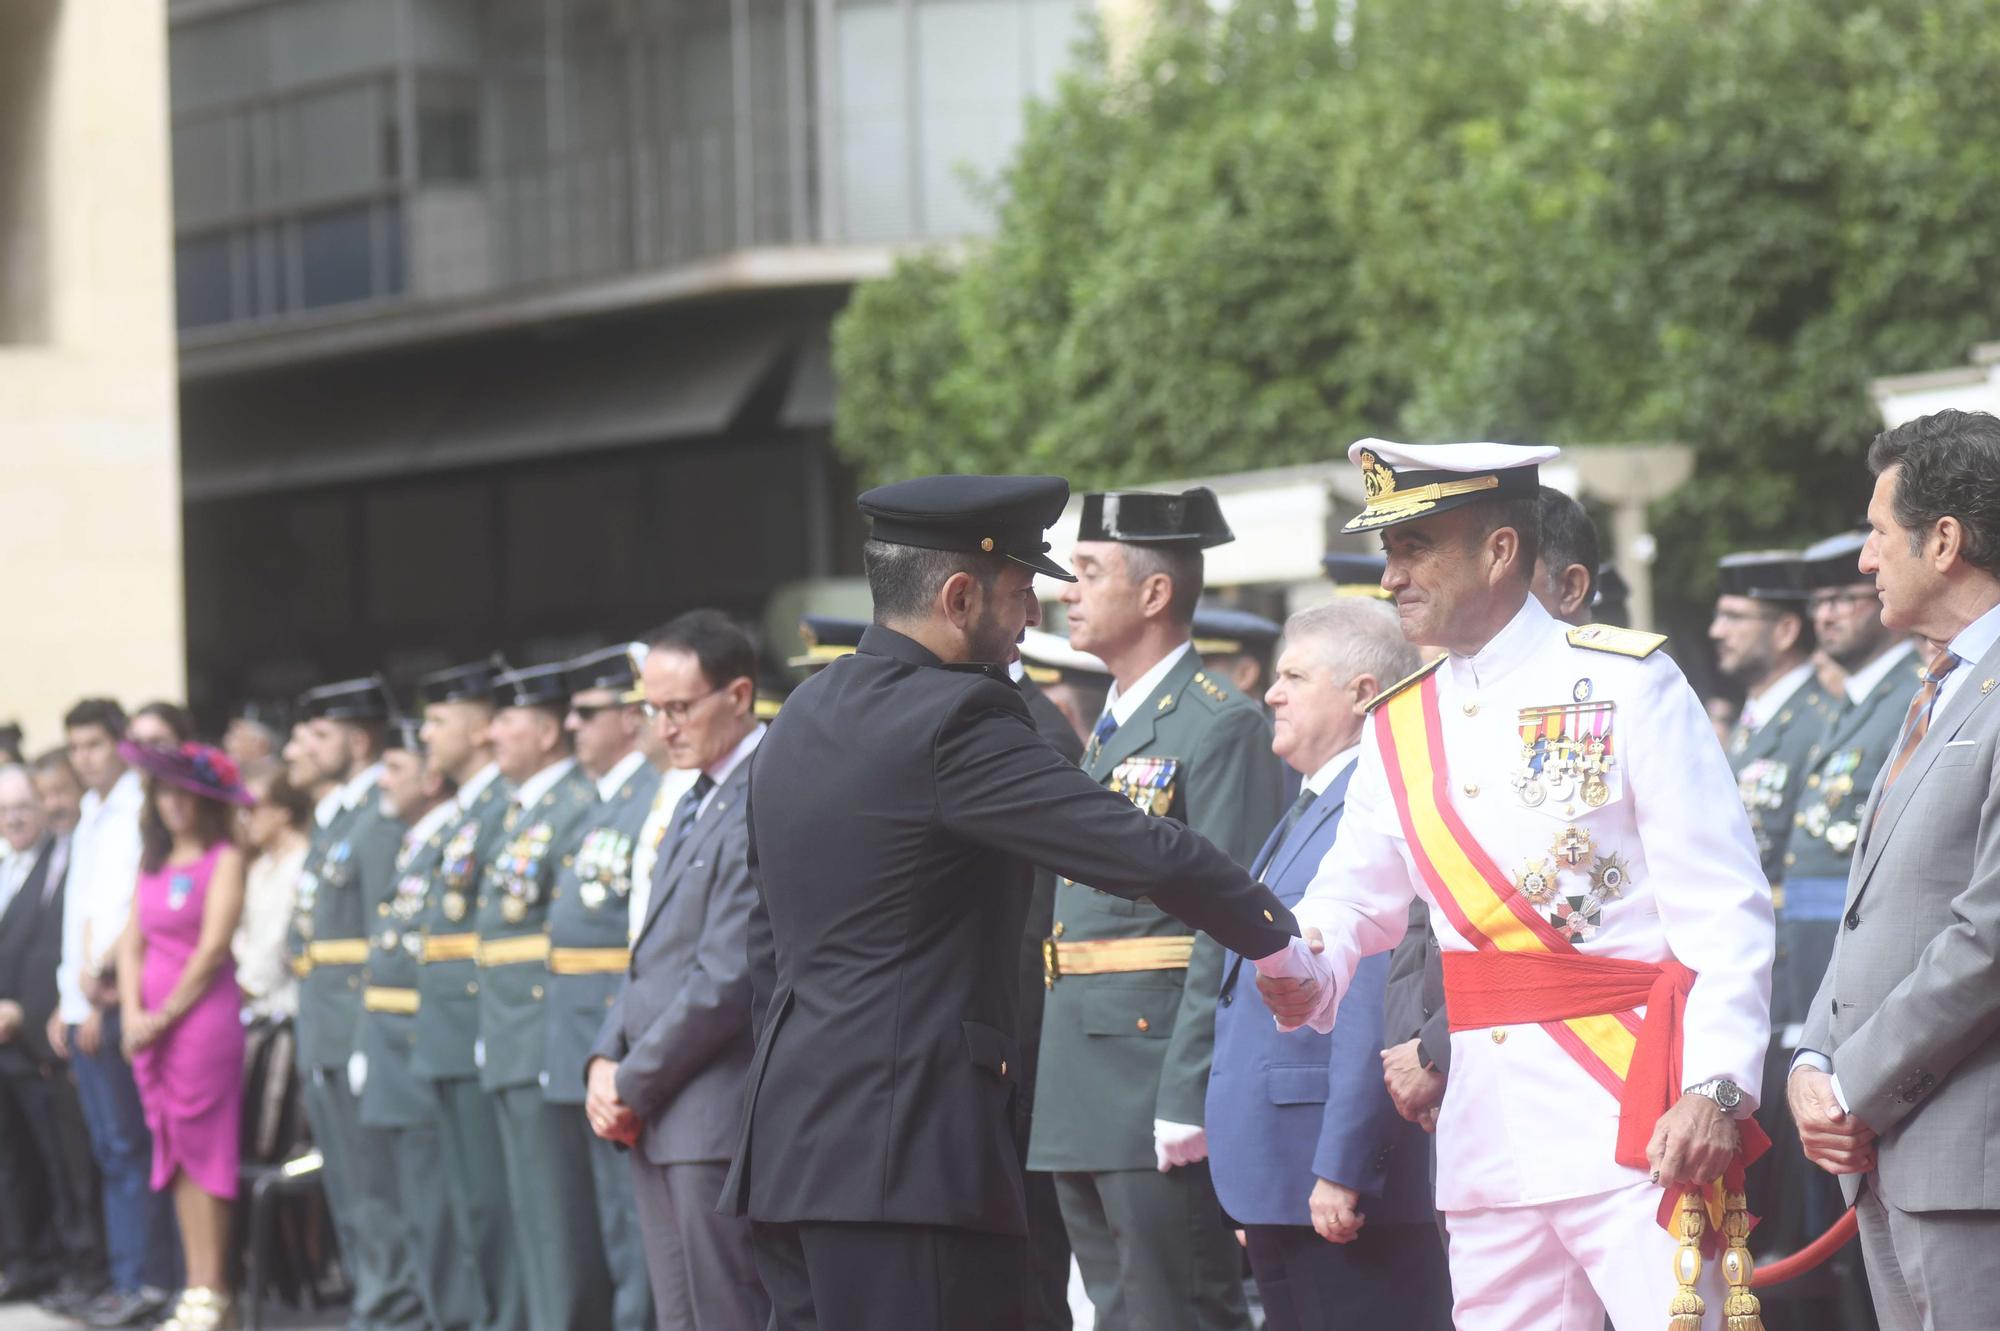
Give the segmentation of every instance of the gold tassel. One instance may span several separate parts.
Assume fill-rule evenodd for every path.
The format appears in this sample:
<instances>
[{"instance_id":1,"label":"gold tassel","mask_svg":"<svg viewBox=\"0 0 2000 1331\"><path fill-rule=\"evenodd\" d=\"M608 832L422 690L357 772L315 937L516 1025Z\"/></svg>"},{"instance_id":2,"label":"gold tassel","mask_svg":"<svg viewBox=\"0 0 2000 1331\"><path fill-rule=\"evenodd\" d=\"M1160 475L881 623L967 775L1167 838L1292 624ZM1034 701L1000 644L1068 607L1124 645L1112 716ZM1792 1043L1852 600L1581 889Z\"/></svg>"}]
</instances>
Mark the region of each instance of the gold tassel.
<instances>
[{"instance_id":1,"label":"gold tassel","mask_svg":"<svg viewBox=\"0 0 2000 1331\"><path fill-rule=\"evenodd\" d=\"M1750 1290L1755 1263L1745 1244L1751 1223L1744 1193L1731 1191L1727 1194L1724 1227L1727 1246L1721 1258L1724 1277L1729 1287L1724 1306L1725 1331L1763 1331L1759 1299Z\"/></svg>"},{"instance_id":2,"label":"gold tassel","mask_svg":"<svg viewBox=\"0 0 2000 1331\"><path fill-rule=\"evenodd\" d=\"M1673 1268L1678 1287L1670 1303L1668 1331L1701 1331L1706 1305L1696 1289L1702 1267L1701 1243L1707 1220L1699 1194L1691 1190L1681 1195L1675 1219L1680 1243L1673 1256Z\"/></svg>"}]
</instances>

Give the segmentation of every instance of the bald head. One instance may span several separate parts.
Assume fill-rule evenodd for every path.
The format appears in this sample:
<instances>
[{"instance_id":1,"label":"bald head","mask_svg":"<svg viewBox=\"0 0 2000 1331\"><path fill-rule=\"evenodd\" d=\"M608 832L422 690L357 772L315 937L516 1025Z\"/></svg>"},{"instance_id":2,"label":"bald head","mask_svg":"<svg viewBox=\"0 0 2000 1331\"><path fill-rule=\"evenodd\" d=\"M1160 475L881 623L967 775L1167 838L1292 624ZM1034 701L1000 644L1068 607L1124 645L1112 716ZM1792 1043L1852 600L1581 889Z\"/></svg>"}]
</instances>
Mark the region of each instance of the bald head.
<instances>
[{"instance_id":1,"label":"bald head","mask_svg":"<svg viewBox=\"0 0 2000 1331\"><path fill-rule=\"evenodd\" d=\"M27 768L16 764L0 767L0 837L16 852L27 851L39 842L46 829L46 817Z\"/></svg>"}]
</instances>

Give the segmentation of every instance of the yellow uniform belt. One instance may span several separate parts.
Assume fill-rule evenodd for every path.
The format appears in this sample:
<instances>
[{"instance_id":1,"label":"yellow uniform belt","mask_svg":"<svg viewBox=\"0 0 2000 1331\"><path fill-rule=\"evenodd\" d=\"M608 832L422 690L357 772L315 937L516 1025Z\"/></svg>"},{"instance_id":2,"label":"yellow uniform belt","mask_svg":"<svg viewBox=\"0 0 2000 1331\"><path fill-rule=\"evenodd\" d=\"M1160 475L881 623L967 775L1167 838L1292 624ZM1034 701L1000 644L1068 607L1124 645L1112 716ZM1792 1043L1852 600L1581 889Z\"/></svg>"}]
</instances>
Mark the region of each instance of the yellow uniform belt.
<instances>
[{"instance_id":1,"label":"yellow uniform belt","mask_svg":"<svg viewBox=\"0 0 2000 1331\"><path fill-rule=\"evenodd\" d=\"M1192 935L1061 942L1051 938L1042 943L1046 983L1050 985L1064 976L1184 969L1188 966L1194 940Z\"/></svg>"},{"instance_id":2,"label":"yellow uniform belt","mask_svg":"<svg viewBox=\"0 0 2000 1331\"><path fill-rule=\"evenodd\" d=\"M423 963L474 959L479 938L473 932L445 935L425 935L421 960Z\"/></svg>"},{"instance_id":3,"label":"yellow uniform belt","mask_svg":"<svg viewBox=\"0 0 2000 1331\"><path fill-rule=\"evenodd\" d=\"M546 934L535 934L489 940L481 938L477 945L476 958L479 965L484 967L542 961L549 957L550 945Z\"/></svg>"},{"instance_id":4,"label":"yellow uniform belt","mask_svg":"<svg viewBox=\"0 0 2000 1331\"><path fill-rule=\"evenodd\" d=\"M403 1014L414 1014L419 1010L420 996L418 990L369 986L363 990L363 1006L367 1011Z\"/></svg>"},{"instance_id":5,"label":"yellow uniform belt","mask_svg":"<svg viewBox=\"0 0 2000 1331\"><path fill-rule=\"evenodd\" d=\"M574 975L620 973L628 969L630 958L629 949L613 947L581 948L556 947L549 952L549 969L553 974Z\"/></svg>"},{"instance_id":6,"label":"yellow uniform belt","mask_svg":"<svg viewBox=\"0 0 2000 1331\"><path fill-rule=\"evenodd\" d=\"M368 940L356 938L318 941L311 942L308 947L308 957L313 965L360 965L367 962L369 951Z\"/></svg>"}]
</instances>

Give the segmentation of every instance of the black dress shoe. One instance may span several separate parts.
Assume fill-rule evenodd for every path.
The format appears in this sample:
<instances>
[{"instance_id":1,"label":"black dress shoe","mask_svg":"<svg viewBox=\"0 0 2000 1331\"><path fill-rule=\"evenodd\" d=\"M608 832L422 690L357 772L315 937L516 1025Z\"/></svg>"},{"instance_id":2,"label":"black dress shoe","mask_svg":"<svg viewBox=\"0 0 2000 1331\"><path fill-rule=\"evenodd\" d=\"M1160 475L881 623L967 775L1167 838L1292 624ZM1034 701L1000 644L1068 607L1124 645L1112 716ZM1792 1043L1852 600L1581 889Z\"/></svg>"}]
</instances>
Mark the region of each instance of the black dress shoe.
<instances>
[{"instance_id":1,"label":"black dress shoe","mask_svg":"<svg viewBox=\"0 0 2000 1331\"><path fill-rule=\"evenodd\" d=\"M38 1300L38 1304L43 1310L59 1316L75 1318L80 1317L82 1309L106 1289L107 1283L101 1272L82 1276L72 1273L63 1276L52 1289Z\"/></svg>"},{"instance_id":2,"label":"black dress shoe","mask_svg":"<svg viewBox=\"0 0 2000 1331\"><path fill-rule=\"evenodd\" d=\"M45 1274L11 1273L0 1273L0 1303L22 1302L36 1298L51 1288L54 1283L53 1279Z\"/></svg>"},{"instance_id":3,"label":"black dress shoe","mask_svg":"<svg viewBox=\"0 0 2000 1331\"><path fill-rule=\"evenodd\" d=\"M81 1316L86 1325L104 1331L146 1323L166 1307L167 1297L163 1291L147 1289L138 1291L110 1290L90 1302L82 1311Z\"/></svg>"}]
</instances>

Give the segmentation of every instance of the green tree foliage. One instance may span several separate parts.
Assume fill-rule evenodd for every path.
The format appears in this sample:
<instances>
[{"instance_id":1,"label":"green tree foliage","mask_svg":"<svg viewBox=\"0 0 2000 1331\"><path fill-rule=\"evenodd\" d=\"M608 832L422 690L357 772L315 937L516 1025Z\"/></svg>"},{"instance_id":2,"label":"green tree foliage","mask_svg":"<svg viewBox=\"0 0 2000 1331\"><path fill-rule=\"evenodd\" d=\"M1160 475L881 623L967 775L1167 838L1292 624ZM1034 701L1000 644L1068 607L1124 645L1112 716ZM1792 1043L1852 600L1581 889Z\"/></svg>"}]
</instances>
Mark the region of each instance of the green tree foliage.
<instances>
[{"instance_id":1,"label":"green tree foliage","mask_svg":"<svg viewBox=\"0 0 2000 1331\"><path fill-rule=\"evenodd\" d=\"M1698 600L1713 556L1732 545L1817 538L1859 514L1868 488L1859 459L1878 423L1865 391L1870 376L1961 362L1968 344L2000 333L2000 20L2000 0L1682 0L1584 5L1562 0L1253 0L1160 21L1146 47L1115 73L1098 46L1031 117L1022 146L995 186L996 232L954 261L923 256L860 290L836 332L840 450L871 479L932 470L1058 471L1086 485L1329 459L1356 435L1587 442L1684 440L1701 450L1696 482L1656 511L1665 585Z\"/></svg>"}]
</instances>

